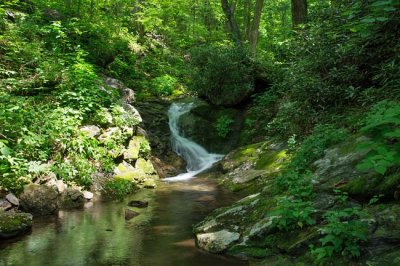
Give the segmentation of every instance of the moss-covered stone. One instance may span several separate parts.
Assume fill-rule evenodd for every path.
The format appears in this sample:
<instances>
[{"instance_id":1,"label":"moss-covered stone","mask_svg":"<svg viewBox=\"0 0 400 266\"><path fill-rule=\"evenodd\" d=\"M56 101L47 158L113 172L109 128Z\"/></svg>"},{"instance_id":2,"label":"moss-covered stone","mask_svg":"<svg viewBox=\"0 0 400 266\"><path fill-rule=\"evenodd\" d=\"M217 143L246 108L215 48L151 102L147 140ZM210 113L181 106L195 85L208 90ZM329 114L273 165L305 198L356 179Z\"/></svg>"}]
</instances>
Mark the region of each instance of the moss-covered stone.
<instances>
[{"instance_id":1,"label":"moss-covered stone","mask_svg":"<svg viewBox=\"0 0 400 266\"><path fill-rule=\"evenodd\" d=\"M149 175L153 175L157 173L156 172L152 163L150 160L142 159L144 158L139 158L136 162L135 164L135 168L141 170L145 173Z\"/></svg>"},{"instance_id":2,"label":"moss-covered stone","mask_svg":"<svg viewBox=\"0 0 400 266\"><path fill-rule=\"evenodd\" d=\"M20 196L20 201L22 209L26 211L35 215L48 215L53 214L57 212L59 208L58 199L58 193L53 187L49 187L42 185L38 185L32 184L25 187L24 192Z\"/></svg>"},{"instance_id":3,"label":"moss-covered stone","mask_svg":"<svg viewBox=\"0 0 400 266\"><path fill-rule=\"evenodd\" d=\"M32 215L27 213L2 212L0 214L0 240L6 239L22 235L30 231L32 226Z\"/></svg>"},{"instance_id":4,"label":"moss-covered stone","mask_svg":"<svg viewBox=\"0 0 400 266\"><path fill-rule=\"evenodd\" d=\"M66 188L61 195L59 202L60 208L67 209L73 209L82 208L84 204L85 200L83 193L80 190L72 188Z\"/></svg>"},{"instance_id":5,"label":"moss-covered stone","mask_svg":"<svg viewBox=\"0 0 400 266\"><path fill-rule=\"evenodd\" d=\"M127 180L139 183L144 181L145 180L147 175L146 174L143 170L134 168L133 166L128 163L124 161L122 163L117 166L114 170L114 178L119 179Z\"/></svg>"},{"instance_id":6,"label":"moss-covered stone","mask_svg":"<svg viewBox=\"0 0 400 266\"><path fill-rule=\"evenodd\" d=\"M145 137L141 136L134 136L130 141L126 150L124 153L124 159L128 161L133 161L137 160L140 156L140 154L144 152L143 149L148 149L150 152L150 147Z\"/></svg>"}]
</instances>

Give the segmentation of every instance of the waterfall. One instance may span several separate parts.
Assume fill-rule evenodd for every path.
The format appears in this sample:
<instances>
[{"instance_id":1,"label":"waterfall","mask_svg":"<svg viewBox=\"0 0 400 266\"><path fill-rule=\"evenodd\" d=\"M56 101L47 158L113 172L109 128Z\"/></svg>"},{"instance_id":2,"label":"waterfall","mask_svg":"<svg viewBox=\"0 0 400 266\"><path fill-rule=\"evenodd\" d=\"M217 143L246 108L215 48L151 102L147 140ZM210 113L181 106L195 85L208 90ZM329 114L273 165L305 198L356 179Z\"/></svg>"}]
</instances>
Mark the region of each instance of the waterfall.
<instances>
[{"instance_id":1,"label":"waterfall","mask_svg":"<svg viewBox=\"0 0 400 266\"><path fill-rule=\"evenodd\" d=\"M183 136L182 135L179 129L178 122L180 117L184 114L188 112L194 107L192 103L173 103L169 109L168 114L169 120L169 124L171 135L172 149L186 161L187 165L187 172L174 177L165 178L164 180L169 181L178 181L185 180L193 178L198 174L211 167L215 163L223 158L223 155L210 153L198 144Z\"/></svg>"}]
</instances>

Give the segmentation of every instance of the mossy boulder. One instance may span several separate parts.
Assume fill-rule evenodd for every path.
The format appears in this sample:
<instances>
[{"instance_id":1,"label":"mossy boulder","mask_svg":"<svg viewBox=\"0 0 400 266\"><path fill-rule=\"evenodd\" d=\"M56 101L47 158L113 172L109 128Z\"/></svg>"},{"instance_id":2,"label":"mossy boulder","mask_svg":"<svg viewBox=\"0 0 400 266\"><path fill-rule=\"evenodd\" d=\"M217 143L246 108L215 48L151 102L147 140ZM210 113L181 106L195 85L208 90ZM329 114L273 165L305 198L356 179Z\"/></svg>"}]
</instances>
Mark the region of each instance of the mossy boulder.
<instances>
[{"instance_id":1,"label":"mossy boulder","mask_svg":"<svg viewBox=\"0 0 400 266\"><path fill-rule=\"evenodd\" d=\"M137 169L130 164L125 161L122 162L122 163L117 166L114 170L114 178L127 180L138 183L144 182L147 176L145 172L141 169Z\"/></svg>"},{"instance_id":2,"label":"mossy boulder","mask_svg":"<svg viewBox=\"0 0 400 266\"><path fill-rule=\"evenodd\" d=\"M147 140L142 136L134 136L129 142L128 147L127 147L125 152L124 153L124 159L128 161L133 161L137 160L140 156L139 156L143 149L144 149L149 145ZM150 149L150 147L147 148Z\"/></svg>"},{"instance_id":3,"label":"mossy boulder","mask_svg":"<svg viewBox=\"0 0 400 266\"><path fill-rule=\"evenodd\" d=\"M0 240L8 239L22 235L30 231L32 227L32 215L27 213L2 212L0 212Z\"/></svg>"},{"instance_id":4,"label":"mossy boulder","mask_svg":"<svg viewBox=\"0 0 400 266\"><path fill-rule=\"evenodd\" d=\"M60 208L67 209L75 209L82 208L85 202L84 194L80 190L72 188L66 188L61 195L60 200Z\"/></svg>"},{"instance_id":5,"label":"mossy boulder","mask_svg":"<svg viewBox=\"0 0 400 266\"><path fill-rule=\"evenodd\" d=\"M136 161L135 166L135 168L138 169L142 170L145 173L149 175L155 175L156 173L156 172L152 163L150 160L142 159L144 158L140 158Z\"/></svg>"},{"instance_id":6,"label":"mossy boulder","mask_svg":"<svg viewBox=\"0 0 400 266\"><path fill-rule=\"evenodd\" d=\"M212 253L219 253L226 250L240 238L240 234L235 232L230 232L226 230L222 230L216 232L200 234L196 235L196 238L198 247Z\"/></svg>"},{"instance_id":7,"label":"mossy boulder","mask_svg":"<svg viewBox=\"0 0 400 266\"><path fill-rule=\"evenodd\" d=\"M26 186L23 192L20 196L20 200L21 208L25 211L33 214L38 216L43 215L49 215L54 214L58 211L59 207L58 200L58 193L55 188L42 185L31 184L31 185Z\"/></svg>"},{"instance_id":8,"label":"mossy boulder","mask_svg":"<svg viewBox=\"0 0 400 266\"><path fill-rule=\"evenodd\" d=\"M267 141L245 146L231 152L220 162L223 173L224 173L221 183L226 187L233 191L246 191L249 193L254 193L258 191L260 187L272 185L275 177L279 172L286 158L286 154L285 145L281 143L275 143Z\"/></svg>"}]
</instances>

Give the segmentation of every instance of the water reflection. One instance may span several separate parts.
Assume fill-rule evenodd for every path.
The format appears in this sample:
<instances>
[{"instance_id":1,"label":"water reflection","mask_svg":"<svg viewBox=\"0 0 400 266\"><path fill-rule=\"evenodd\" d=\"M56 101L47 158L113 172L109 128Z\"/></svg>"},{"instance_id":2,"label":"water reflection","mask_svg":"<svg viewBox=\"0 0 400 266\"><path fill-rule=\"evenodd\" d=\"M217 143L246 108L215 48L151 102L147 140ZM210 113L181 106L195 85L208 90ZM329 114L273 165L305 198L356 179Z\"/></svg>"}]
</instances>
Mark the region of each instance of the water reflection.
<instances>
[{"instance_id":1,"label":"water reflection","mask_svg":"<svg viewBox=\"0 0 400 266\"><path fill-rule=\"evenodd\" d=\"M230 258L209 254L196 249L190 227L213 209L230 201L230 197L214 187L213 183L199 179L195 179L188 182L165 184L160 184L160 189L155 192L150 190L142 191L128 200L150 200L150 206L145 209L135 209L142 214L127 223L124 218L124 211L127 202L121 203L112 202L104 203L97 203L87 207L84 211L59 212L58 217L40 219L36 220L32 234L13 243L0 245L0 265L146 265L248 265L245 262Z\"/></svg>"}]
</instances>

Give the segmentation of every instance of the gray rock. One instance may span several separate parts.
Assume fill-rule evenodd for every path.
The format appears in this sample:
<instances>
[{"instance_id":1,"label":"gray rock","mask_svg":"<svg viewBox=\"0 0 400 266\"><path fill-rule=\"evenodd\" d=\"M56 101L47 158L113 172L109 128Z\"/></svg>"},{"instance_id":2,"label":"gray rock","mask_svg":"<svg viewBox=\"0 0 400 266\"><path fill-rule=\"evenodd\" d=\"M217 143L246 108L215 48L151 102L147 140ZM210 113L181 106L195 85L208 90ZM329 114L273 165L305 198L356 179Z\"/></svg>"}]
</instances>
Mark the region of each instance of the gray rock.
<instances>
[{"instance_id":1,"label":"gray rock","mask_svg":"<svg viewBox=\"0 0 400 266\"><path fill-rule=\"evenodd\" d=\"M1 200L0 203L0 212L4 212L9 210L13 208L13 206L9 201L5 200Z\"/></svg>"},{"instance_id":2,"label":"gray rock","mask_svg":"<svg viewBox=\"0 0 400 266\"><path fill-rule=\"evenodd\" d=\"M8 212L4 213L0 213L0 240L7 239L22 235L30 231L32 226L32 215L27 213L19 213Z\"/></svg>"},{"instance_id":3,"label":"gray rock","mask_svg":"<svg viewBox=\"0 0 400 266\"><path fill-rule=\"evenodd\" d=\"M64 209L72 209L81 208L84 206L85 200L83 193L77 189L72 188L68 188L61 194L60 203L60 207Z\"/></svg>"},{"instance_id":4,"label":"gray rock","mask_svg":"<svg viewBox=\"0 0 400 266\"><path fill-rule=\"evenodd\" d=\"M222 252L227 249L240 239L240 234L235 232L230 232L226 230L221 230L221 231L209 233L199 234L196 235L196 238L198 247L212 253L218 253Z\"/></svg>"},{"instance_id":5,"label":"gray rock","mask_svg":"<svg viewBox=\"0 0 400 266\"><path fill-rule=\"evenodd\" d=\"M6 196L6 200L12 204L14 206L19 206L20 204L19 200L14 194L10 193Z\"/></svg>"},{"instance_id":6,"label":"gray rock","mask_svg":"<svg viewBox=\"0 0 400 266\"><path fill-rule=\"evenodd\" d=\"M83 197L87 200L92 200L94 196L95 195L91 192L87 191L83 191Z\"/></svg>"},{"instance_id":7,"label":"gray rock","mask_svg":"<svg viewBox=\"0 0 400 266\"><path fill-rule=\"evenodd\" d=\"M133 211L129 209L125 209L125 220L129 221L130 220L134 218L139 215L140 215L140 213Z\"/></svg>"},{"instance_id":8,"label":"gray rock","mask_svg":"<svg viewBox=\"0 0 400 266\"><path fill-rule=\"evenodd\" d=\"M20 203L23 210L30 213L34 215L50 215L56 213L59 208L57 197L58 199L58 193L54 188L42 185L31 184L24 188L24 192L20 196Z\"/></svg>"},{"instance_id":9,"label":"gray rock","mask_svg":"<svg viewBox=\"0 0 400 266\"><path fill-rule=\"evenodd\" d=\"M62 181L64 180L57 180L56 182L56 186L58 191L60 194L64 192L64 191L67 187L67 185Z\"/></svg>"},{"instance_id":10,"label":"gray rock","mask_svg":"<svg viewBox=\"0 0 400 266\"><path fill-rule=\"evenodd\" d=\"M137 123L141 123L143 120L139 112L136 108L129 104L124 104L123 107L128 114L130 116L134 118L137 122Z\"/></svg>"},{"instance_id":11,"label":"gray rock","mask_svg":"<svg viewBox=\"0 0 400 266\"><path fill-rule=\"evenodd\" d=\"M99 135L100 135L101 131L102 130L98 127L94 125L88 125L81 128L80 127L80 131L84 133L86 135L91 137L95 137Z\"/></svg>"}]
</instances>

